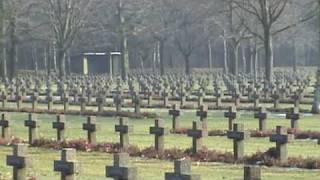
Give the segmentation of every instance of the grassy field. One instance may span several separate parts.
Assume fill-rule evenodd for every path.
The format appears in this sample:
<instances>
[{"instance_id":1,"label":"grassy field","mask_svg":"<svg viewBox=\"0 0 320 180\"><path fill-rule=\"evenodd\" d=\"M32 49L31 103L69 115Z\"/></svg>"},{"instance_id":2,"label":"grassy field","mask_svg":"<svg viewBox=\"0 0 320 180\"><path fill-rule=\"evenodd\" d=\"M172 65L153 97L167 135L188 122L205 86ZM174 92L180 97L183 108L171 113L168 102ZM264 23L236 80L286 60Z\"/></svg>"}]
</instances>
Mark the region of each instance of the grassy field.
<instances>
[{"instance_id":1,"label":"grassy field","mask_svg":"<svg viewBox=\"0 0 320 180\"><path fill-rule=\"evenodd\" d=\"M78 157L81 167L81 175L78 179L104 179L104 166L112 164L112 155L104 153L85 153L79 152ZM241 166L217 163L195 163L193 167L193 172L202 175L203 179L213 180L232 179L241 179L243 171ZM59 159L59 152L45 149L32 148L31 153L34 161L34 165L30 172L40 179L48 180L51 179L57 179L58 174L53 173L53 160ZM132 165L139 168L139 179L152 179L156 180L164 179L164 172L168 172L172 171L173 163L168 161L150 160L139 158L131 158ZM320 170L308 170L277 168L263 168L263 178L273 180L294 179L316 180L320 174ZM129 122L134 126L134 131L130 136L130 143L141 148L149 147L153 145L154 137L148 134L149 129L154 123L153 119L133 119ZM320 157L320 147L315 141L309 140L296 140L288 145L288 154L292 157ZM114 132L114 125L118 123L118 118L107 118L97 118L97 123L99 127L97 134L97 138L99 142L118 142L119 138L118 134ZM77 139L86 137L86 132L81 129L82 125L86 120L86 117L76 116L66 116L67 124L66 135L68 139ZM11 125L14 136L27 140L27 129L23 125L28 116L24 113L11 113ZM232 152L232 141L224 137L206 137L203 141L204 145L211 149L217 150L223 152ZM252 138L245 142L245 153L249 155L259 151L264 151L276 145L269 142L269 138ZM38 116L40 127L39 131L41 137L48 139L56 137L56 132L52 128L52 122L55 121L55 116L42 114ZM191 139L185 135L168 135L165 140L165 144L166 148L178 148L185 149L191 147ZM223 112L210 111L208 119L210 130L219 129L227 129L227 119L223 117ZM320 131L320 116L306 115L300 122L300 129L307 130ZM258 120L254 119L252 112L241 112L241 116L238 120L239 123L243 123L246 129L257 129L258 125ZM283 114L273 114L269 116L267 124L268 129L274 129L276 125L281 125L289 127L290 121L285 119ZM0 173L5 175L11 172L11 169L5 166L5 156L12 153L10 147L0 147ZM195 111L184 111L180 118L182 127L190 128L192 121L198 119L195 115ZM148 109L159 114L166 122L166 128L171 128L171 119L167 114L167 110L158 110Z\"/></svg>"}]
</instances>

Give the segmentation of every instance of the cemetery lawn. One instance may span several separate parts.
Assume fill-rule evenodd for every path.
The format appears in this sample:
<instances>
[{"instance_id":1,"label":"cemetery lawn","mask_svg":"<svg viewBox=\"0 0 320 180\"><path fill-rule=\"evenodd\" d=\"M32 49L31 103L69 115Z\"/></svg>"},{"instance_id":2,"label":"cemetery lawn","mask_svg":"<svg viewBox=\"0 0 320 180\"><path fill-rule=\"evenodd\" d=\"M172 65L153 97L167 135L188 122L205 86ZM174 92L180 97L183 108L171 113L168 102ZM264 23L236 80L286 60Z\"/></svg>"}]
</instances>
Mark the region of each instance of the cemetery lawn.
<instances>
[{"instance_id":1,"label":"cemetery lawn","mask_svg":"<svg viewBox=\"0 0 320 180\"><path fill-rule=\"evenodd\" d=\"M81 166L81 175L78 179L91 180L105 179L105 165L112 165L113 158L111 154L92 152L78 152L77 156ZM192 169L194 173L200 174L204 180L241 179L244 168L240 165L236 165L219 163L200 163L194 162ZM33 167L30 171L30 175L34 175L42 180L53 180L58 179L59 174L53 172L53 161L59 159L60 152L55 150L31 148L30 152L33 158ZM131 157L131 165L138 167L139 175L139 179L164 180L164 172L171 172L173 169L173 163L168 161L163 161L152 159L147 160L142 158ZM263 179L278 180L288 179L293 180L316 180L320 175L320 170L311 170L276 168L269 168L263 167L262 174ZM154 119L131 119L130 123L134 126L134 131L130 136L130 143L137 146L141 149L152 146L155 137L149 134L149 127L154 125ZM320 147L315 140L296 140L288 145L288 155L296 157L300 156L320 158ZM117 117L98 117L97 122L98 127L97 136L98 142L119 142L119 134L114 132L114 127L118 122ZM86 132L82 130L82 123L86 122L86 117L76 116L66 116L67 123L66 136L68 140L75 139L86 138ZM12 131L13 135L25 140L27 139L27 128L23 126L24 122L28 117L26 113L10 113ZM52 129L52 123L57 118L53 115L39 114L38 117L40 128L39 127L40 136L46 139L56 139L56 131ZM222 137L205 137L203 143L207 148L224 152L232 152L232 140ZM248 156L258 151L264 151L276 145L269 142L269 138L250 138L245 144L245 151ZM165 148L175 148L186 149L191 146L191 139L185 135L169 135L165 137ZM208 124L209 130L213 130L217 129L224 130L227 128L227 119L223 117L223 112L209 111ZM320 116L314 116L306 115L300 122L300 129L305 130L320 131ZM10 178L11 168L5 165L5 157L12 153L10 147L0 147L0 175ZM258 125L258 120L254 119L252 112L241 112L241 116L237 121L244 124L246 129L257 129ZM268 129L273 129L277 125L282 125L289 127L290 121L285 119L282 113L277 115L270 115L267 121L267 125ZM192 121L198 119L195 115L195 111L184 111L180 118L182 127L190 128ZM168 116L167 110L149 110L158 113L166 122L166 128L171 128L171 117Z\"/></svg>"},{"instance_id":2,"label":"cemetery lawn","mask_svg":"<svg viewBox=\"0 0 320 180\"><path fill-rule=\"evenodd\" d=\"M105 177L105 165L113 165L113 158L111 154L101 153L97 153L77 152L77 158L80 163L80 175L77 179L84 180L98 180L109 179ZM30 148L29 153L32 157L33 167L28 170L30 176L34 176L41 180L54 180L59 179L59 174L54 172L53 171L53 160L59 160L60 152L52 150L36 148ZM240 165L234 165L218 163L198 163L194 162L192 168L192 173L201 174L203 180L225 180L223 179L232 180L240 179L243 175L243 167ZM173 172L173 162L156 160L149 160L141 158L130 158L130 165L133 166L138 167L138 179L145 180L163 180L165 172ZM286 179L295 180L317 180L320 174L320 171L316 170L284 169L286 168L270 168L262 167L262 178L268 180L282 180ZM12 169L5 165L6 160L5 159L7 155L12 153L10 147L6 147L0 146L0 175L0 179L9 180Z\"/></svg>"}]
</instances>

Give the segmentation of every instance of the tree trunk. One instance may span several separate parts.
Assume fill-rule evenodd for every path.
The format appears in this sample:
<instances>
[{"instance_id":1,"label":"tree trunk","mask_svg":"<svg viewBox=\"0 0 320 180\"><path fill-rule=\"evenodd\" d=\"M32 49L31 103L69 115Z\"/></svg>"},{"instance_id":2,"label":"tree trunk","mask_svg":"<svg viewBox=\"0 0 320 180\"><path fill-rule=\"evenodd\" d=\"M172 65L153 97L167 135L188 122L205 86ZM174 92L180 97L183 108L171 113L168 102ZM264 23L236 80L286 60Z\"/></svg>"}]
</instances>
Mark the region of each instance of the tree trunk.
<instances>
[{"instance_id":1,"label":"tree trunk","mask_svg":"<svg viewBox=\"0 0 320 180\"><path fill-rule=\"evenodd\" d=\"M231 60L234 60L232 61L231 62L232 72L233 76L234 74L235 76L239 74L239 45L234 43L233 44L233 48L232 48L233 50Z\"/></svg>"},{"instance_id":2,"label":"tree trunk","mask_svg":"<svg viewBox=\"0 0 320 180\"><path fill-rule=\"evenodd\" d=\"M223 41L224 56L224 73L227 74L229 73L228 66L228 52L227 41L225 37L224 36Z\"/></svg>"},{"instance_id":3,"label":"tree trunk","mask_svg":"<svg viewBox=\"0 0 320 180\"><path fill-rule=\"evenodd\" d=\"M17 45L16 28L16 21L15 17L12 17L9 22L9 46L8 53L9 67L10 65L9 72L9 78L12 79L16 74L17 56Z\"/></svg>"},{"instance_id":4,"label":"tree trunk","mask_svg":"<svg viewBox=\"0 0 320 180\"><path fill-rule=\"evenodd\" d=\"M62 47L57 47L57 61L59 64L59 75L60 79L64 79L66 74L65 62L66 60L66 54Z\"/></svg>"},{"instance_id":5,"label":"tree trunk","mask_svg":"<svg viewBox=\"0 0 320 180\"><path fill-rule=\"evenodd\" d=\"M212 51L212 46L213 46L210 38L209 37L208 44L208 67L211 72L212 68L213 58Z\"/></svg>"},{"instance_id":6,"label":"tree trunk","mask_svg":"<svg viewBox=\"0 0 320 180\"><path fill-rule=\"evenodd\" d=\"M4 37L5 35L4 15L4 1L2 0L0 0L0 59L1 73L0 75L4 80L7 76L6 58L5 41L4 43L5 39Z\"/></svg>"},{"instance_id":7,"label":"tree trunk","mask_svg":"<svg viewBox=\"0 0 320 180\"><path fill-rule=\"evenodd\" d=\"M272 37L269 28L265 28L264 31L264 41L265 59L265 69L266 67L265 75L266 79L270 84L273 80L273 52Z\"/></svg>"},{"instance_id":8,"label":"tree trunk","mask_svg":"<svg viewBox=\"0 0 320 180\"><path fill-rule=\"evenodd\" d=\"M243 73L245 73L246 75L247 71L247 65L246 50L246 46L242 45L241 48L242 55L242 59L243 65L242 64L243 69Z\"/></svg>"},{"instance_id":9,"label":"tree trunk","mask_svg":"<svg viewBox=\"0 0 320 180\"><path fill-rule=\"evenodd\" d=\"M186 75L190 75L191 71L190 70L190 57L189 59L190 55L184 55L185 65L185 71Z\"/></svg>"},{"instance_id":10,"label":"tree trunk","mask_svg":"<svg viewBox=\"0 0 320 180\"><path fill-rule=\"evenodd\" d=\"M165 74L164 61L164 47L165 45L164 40L160 40L159 43L159 53L160 69L160 74L163 75Z\"/></svg>"}]
</instances>

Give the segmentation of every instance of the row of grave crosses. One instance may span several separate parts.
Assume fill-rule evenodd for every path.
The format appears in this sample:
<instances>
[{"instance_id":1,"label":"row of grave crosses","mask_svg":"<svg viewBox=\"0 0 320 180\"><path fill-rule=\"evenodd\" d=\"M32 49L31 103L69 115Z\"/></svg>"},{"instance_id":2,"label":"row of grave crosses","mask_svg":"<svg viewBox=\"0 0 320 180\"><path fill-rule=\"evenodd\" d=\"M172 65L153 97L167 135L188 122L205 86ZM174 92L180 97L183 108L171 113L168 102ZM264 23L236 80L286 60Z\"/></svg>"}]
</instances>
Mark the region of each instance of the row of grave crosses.
<instances>
[{"instance_id":1,"label":"row of grave crosses","mask_svg":"<svg viewBox=\"0 0 320 180\"><path fill-rule=\"evenodd\" d=\"M225 113L225 117L229 118L229 126L227 136L229 139L233 139L234 143L234 156L235 160L241 159L244 154L244 140L250 137L249 133L245 132L242 124L235 123L238 116L235 108L231 107L228 112ZM198 121L194 121L191 129L187 130L187 136L192 138L192 153L198 153L202 148L202 138L207 136L208 134L207 116L208 116L206 107L201 107L197 113L200 118ZM276 142L279 159L285 159L286 145L292 138L283 127L277 127L276 134L270 137L270 142ZM149 133L155 135L154 146L157 151L164 151L164 138L169 132L164 126L164 121L156 118L154 127L150 127ZM129 146L129 133L133 133L133 126L129 124L128 118L119 118L119 124L115 126L115 132L119 132L120 136L120 147L127 150ZM28 140L31 145L38 139L38 131L39 125L36 116L33 114L29 114L29 119L25 121L25 125L28 129ZM86 123L83 124L82 129L87 131L87 141L92 144L96 144L97 142L96 138L97 126L95 116L89 116ZM66 123L64 115L57 115L57 121L52 123L52 128L57 130L57 141L65 141L65 137ZM3 112L0 122L1 130L1 138L8 141L11 141L10 121L7 115ZM266 128L266 122L267 114L264 108L260 108L259 112L255 113L255 118L259 118L259 129L263 132ZM173 130L178 130L179 126L179 122L178 118L180 115L180 110L175 106L168 113L173 116ZM287 115L291 120L293 126L298 126L297 117L300 114L288 113Z\"/></svg>"},{"instance_id":2,"label":"row of grave crosses","mask_svg":"<svg viewBox=\"0 0 320 180\"><path fill-rule=\"evenodd\" d=\"M27 171L32 165L32 159L28 152L28 145L24 144L17 144L13 146L13 155L8 155L6 165L13 167L13 180L24 180L28 178ZM66 148L61 150L61 160L55 160L53 166L53 170L60 173L60 180L75 180L77 176L81 176L80 168L80 164L77 158L76 154L76 150L71 148ZM138 180L138 168L129 166L129 162L130 158L127 153L114 153L114 159L113 166L106 166L106 176L115 180ZM164 178L166 180L201 180L201 176L197 174L192 174L191 169L191 161L184 159L179 160L174 160L174 171L165 173ZM258 166L244 165L244 180L261 180L261 168Z\"/></svg>"}]
</instances>

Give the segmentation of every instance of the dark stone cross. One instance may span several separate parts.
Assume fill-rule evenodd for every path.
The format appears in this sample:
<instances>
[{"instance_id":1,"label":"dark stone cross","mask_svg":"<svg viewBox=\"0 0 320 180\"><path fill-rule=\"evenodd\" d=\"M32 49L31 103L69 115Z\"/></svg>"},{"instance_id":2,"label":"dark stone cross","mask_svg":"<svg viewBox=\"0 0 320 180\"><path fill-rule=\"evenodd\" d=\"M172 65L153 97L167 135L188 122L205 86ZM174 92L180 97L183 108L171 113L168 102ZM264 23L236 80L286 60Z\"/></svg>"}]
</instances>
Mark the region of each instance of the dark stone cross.
<instances>
[{"instance_id":1,"label":"dark stone cross","mask_svg":"<svg viewBox=\"0 0 320 180\"><path fill-rule=\"evenodd\" d=\"M10 141L11 139L11 130L9 124L9 118L7 114L6 113L2 113L1 116L0 125L2 130L1 133L1 138L5 140L6 141Z\"/></svg>"},{"instance_id":2,"label":"dark stone cross","mask_svg":"<svg viewBox=\"0 0 320 180\"><path fill-rule=\"evenodd\" d=\"M96 144L96 129L97 131L96 124L96 117L94 116L91 116L87 117L87 123L84 123L82 129L87 131L87 139L90 144Z\"/></svg>"},{"instance_id":3,"label":"dark stone cross","mask_svg":"<svg viewBox=\"0 0 320 180\"><path fill-rule=\"evenodd\" d=\"M280 102L280 96L278 91L274 91L274 93L272 93L271 97L272 97L274 105L274 108L277 109L279 108Z\"/></svg>"},{"instance_id":4,"label":"dark stone cross","mask_svg":"<svg viewBox=\"0 0 320 180\"><path fill-rule=\"evenodd\" d=\"M295 90L294 96L293 94L292 98L294 101L294 107L299 107L300 106L300 102L303 98L303 93L297 90L296 92Z\"/></svg>"},{"instance_id":5,"label":"dark stone cross","mask_svg":"<svg viewBox=\"0 0 320 180\"><path fill-rule=\"evenodd\" d=\"M248 133L244 131L244 126L241 124L234 124L233 127L233 131L229 131L227 132L227 136L229 139L233 139L234 159L237 160L242 159L244 155L244 140L245 140L249 138L249 134Z\"/></svg>"},{"instance_id":6,"label":"dark stone cross","mask_svg":"<svg viewBox=\"0 0 320 180\"><path fill-rule=\"evenodd\" d=\"M208 130L208 122L207 118L208 112L208 107L206 105L202 105L198 108L200 109L196 112L196 116L200 117L200 121L202 122L203 130L206 131Z\"/></svg>"},{"instance_id":7,"label":"dark stone cross","mask_svg":"<svg viewBox=\"0 0 320 180\"><path fill-rule=\"evenodd\" d=\"M280 162L286 162L287 160L287 143L290 142L290 138L291 139L287 133L287 129L281 126L277 126L276 130L276 134L273 134L270 138L270 142L276 142L276 146L277 156L278 160L280 160Z\"/></svg>"},{"instance_id":8,"label":"dark stone cross","mask_svg":"<svg viewBox=\"0 0 320 180\"><path fill-rule=\"evenodd\" d=\"M34 142L38 137L38 131L37 118L35 114L29 114L28 117L29 117L28 120L24 121L24 126L27 127L28 127L28 140L29 144L33 144Z\"/></svg>"},{"instance_id":9,"label":"dark stone cross","mask_svg":"<svg viewBox=\"0 0 320 180\"><path fill-rule=\"evenodd\" d=\"M258 112L254 114L254 118L259 119L259 131L266 131L267 127L266 126L267 112L265 108L263 107L259 107L259 108Z\"/></svg>"},{"instance_id":10,"label":"dark stone cross","mask_svg":"<svg viewBox=\"0 0 320 180\"><path fill-rule=\"evenodd\" d=\"M172 117L172 129L175 130L179 129L180 127L180 122L179 118L180 114L180 110L176 104L173 104L172 107L173 108L169 110L169 115L173 116Z\"/></svg>"},{"instance_id":11,"label":"dark stone cross","mask_svg":"<svg viewBox=\"0 0 320 180\"><path fill-rule=\"evenodd\" d=\"M201 179L200 175L191 174L191 162L188 160L178 160L174 161L174 172L172 173L165 173L165 180L201 180Z\"/></svg>"},{"instance_id":12,"label":"dark stone cross","mask_svg":"<svg viewBox=\"0 0 320 180\"><path fill-rule=\"evenodd\" d=\"M6 90L3 90L1 96L2 103L2 107L5 108L7 106L8 96Z\"/></svg>"},{"instance_id":13,"label":"dark stone cross","mask_svg":"<svg viewBox=\"0 0 320 180\"><path fill-rule=\"evenodd\" d=\"M66 138L64 136L65 124L65 116L63 115L57 115L56 119L57 121L52 123L52 128L57 130L57 139L58 141L62 141Z\"/></svg>"},{"instance_id":14,"label":"dark stone cross","mask_svg":"<svg viewBox=\"0 0 320 180\"><path fill-rule=\"evenodd\" d=\"M27 178L27 170L31 165L31 160L28 156L28 145L24 144L17 144L13 145L13 155L8 155L6 160L6 164L13 167L13 180L26 180Z\"/></svg>"},{"instance_id":15,"label":"dark stone cross","mask_svg":"<svg viewBox=\"0 0 320 180\"><path fill-rule=\"evenodd\" d=\"M155 136L155 149L160 152L162 152L164 149L164 136L169 133L168 132L165 128L164 125L164 121L160 119L156 119L155 121L155 125L154 127L150 127L150 131L149 129L150 134L154 134Z\"/></svg>"},{"instance_id":16,"label":"dark stone cross","mask_svg":"<svg viewBox=\"0 0 320 180\"><path fill-rule=\"evenodd\" d=\"M122 116L119 120L119 125L116 125L115 128L115 132L119 132L120 134L120 147L123 149L127 149L129 146L129 133L133 132L133 126L130 126L129 124L129 120L126 118L122 118Z\"/></svg>"},{"instance_id":17,"label":"dark stone cross","mask_svg":"<svg viewBox=\"0 0 320 180\"><path fill-rule=\"evenodd\" d=\"M112 166L106 166L106 177L109 177L114 179L115 180L137 180L137 168L131 167L128 166L129 160L129 155L126 153L117 153L119 154L114 154L114 165Z\"/></svg>"},{"instance_id":18,"label":"dark stone cross","mask_svg":"<svg viewBox=\"0 0 320 180\"><path fill-rule=\"evenodd\" d=\"M244 180L259 180L263 179L261 177L261 168L258 166L245 165L244 168Z\"/></svg>"},{"instance_id":19,"label":"dark stone cross","mask_svg":"<svg viewBox=\"0 0 320 180\"><path fill-rule=\"evenodd\" d=\"M54 171L62 173L61 174L61 180L74 180L76 179L76 175L78 172L79 167L76 158L76 150L71 148L66 148L61 151L61 160L58 160L54 161Z\"/></svg>"},{"instance_id":20,"label":"dark stone cross","mask_svg":"<svg viewBox=\"0 0 320 180\"><path fill-rule=\"evenodd\" d=\"M202 147L202 138L206 136L206 132L203 129L202 122L200 121L194 121L193 124L192 129L187 130L187 135L188 137L192 137L192 151L193 153L197 153Z\"/></svg>"},{"instance_id":21,"label":"dark stone cross","mask_svg":"<svg viewBox=\"0 0 320 180\"><path fill-rule=\"evenodd\" d=\"M298 120L300 119L300 115L299 108L297 107L293 107L295 108L291 108L289 112L286 115L286 119L290 119L291 121L291 128L297 130L299 127Z\"/></svg>"},{"instance_id":22,"label":"dark stone cross","mask_svg":"<svg viewBox=\"0 0 320 180\"><path fill-rule=\"evenodd\" d=\"M228 118L229 122L228 123L228 130L231 131L232 131L233 127L233 125L237 117L237 111L236 106L231 106L228 108L228 112L226 112L224 113L224 117Z\"/></svg>"}]
</instances>

